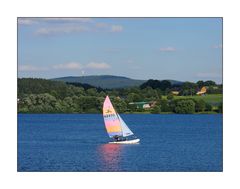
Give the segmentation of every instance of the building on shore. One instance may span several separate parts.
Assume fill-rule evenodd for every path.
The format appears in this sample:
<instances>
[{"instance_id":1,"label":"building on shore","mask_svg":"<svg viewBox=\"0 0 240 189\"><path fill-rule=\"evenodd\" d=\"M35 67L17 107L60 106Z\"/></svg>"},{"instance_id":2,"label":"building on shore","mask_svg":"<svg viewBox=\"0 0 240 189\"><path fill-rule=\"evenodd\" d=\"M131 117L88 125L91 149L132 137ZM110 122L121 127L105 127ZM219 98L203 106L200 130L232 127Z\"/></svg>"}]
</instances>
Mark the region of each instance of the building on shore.
<instances>
[{"instance_id":1,"label":"building on shore","mask_svg":"<svg viewBox=\"0 0 240 189\"><path fill-rule=\"evenodd\" d=\"M149 102L132 102L128 103L131 105L135 105L137 108L142 109L149 109L155 106L156 105L156 101L151 101Z\"/></svg>"},{"instance_id":2,"label":"building on shore","mask_svg":"<svg viewBox=\"0 0 240 189\"><path fill-rule=\"evenodd\" d=\"M178 91L171 91L172 94L176 96L179 95L180 92Z\"/></svg>"},{"instance_id":3,"label":"building on shore","mask_svg":"<svg viewBox=\"0 0 240 189\"><path fill-rule=\"evenodd\" d=\"M202 89L195 94L202 96L206 94L207 90L207 88L205 86L201 88Z\"/></svg>"}]
</instances>

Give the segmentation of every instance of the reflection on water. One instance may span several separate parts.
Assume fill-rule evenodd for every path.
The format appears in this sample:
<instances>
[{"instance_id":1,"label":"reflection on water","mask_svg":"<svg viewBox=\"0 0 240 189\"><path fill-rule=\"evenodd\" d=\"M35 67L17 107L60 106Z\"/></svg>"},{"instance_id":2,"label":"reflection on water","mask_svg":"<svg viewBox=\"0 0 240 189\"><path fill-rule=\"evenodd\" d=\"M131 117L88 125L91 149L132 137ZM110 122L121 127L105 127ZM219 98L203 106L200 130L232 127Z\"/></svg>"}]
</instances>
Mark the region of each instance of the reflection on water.
<instances>
[{"instance_id":1,"label":"reflection on water","mask_svg":"<svg viewBox=\"0 0 240 189\"><path fill-rule=\"evenodd\" d=\"M120 171L120 163L122 156L122 150L124 146L125 145L113 144L102 144L98 149L101 159L101 171Z\"/></svg>"}]
</instances>

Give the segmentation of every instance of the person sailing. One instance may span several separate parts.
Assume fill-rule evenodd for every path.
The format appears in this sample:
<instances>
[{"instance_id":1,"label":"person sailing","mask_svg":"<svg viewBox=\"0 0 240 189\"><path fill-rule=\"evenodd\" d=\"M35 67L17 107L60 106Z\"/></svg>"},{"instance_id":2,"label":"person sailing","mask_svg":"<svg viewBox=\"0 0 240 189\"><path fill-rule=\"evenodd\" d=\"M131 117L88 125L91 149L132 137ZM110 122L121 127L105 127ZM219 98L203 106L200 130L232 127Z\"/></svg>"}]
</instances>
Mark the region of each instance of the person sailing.
<instances>
[{"instance_id":1,"label":"person sailing","mask_svg":"<svg viewBox=\"0 0 240 189\"><path fill-rule=\"evenodd\" d=\"M116 134L113 138L117 141L120 141L120 137L117 135Z\"/></svg>"}]
</instances>

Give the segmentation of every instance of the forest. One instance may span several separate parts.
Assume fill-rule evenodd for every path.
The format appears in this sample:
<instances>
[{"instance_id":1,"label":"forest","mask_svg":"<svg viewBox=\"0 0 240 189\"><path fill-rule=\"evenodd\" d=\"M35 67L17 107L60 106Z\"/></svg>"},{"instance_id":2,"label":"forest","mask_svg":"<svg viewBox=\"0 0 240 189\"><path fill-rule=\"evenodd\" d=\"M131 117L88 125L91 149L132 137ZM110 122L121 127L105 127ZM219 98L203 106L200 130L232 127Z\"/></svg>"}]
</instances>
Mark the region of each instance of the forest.
<instances>
[{"instance_id":1,"label":"forest","mask_svg":"<svg viewBox=\"0 0 240 189\"><path fill-rule=\"evenodd\" d=\"M109 96L116 110L120 113L152 113L156 114L163 113L177 113L181 114L204 113L222 113L222 92L223 86L217 84L213 81L199 81L195 83L191 82L185 82L181 84L172 84L167 80L151 80L151 79L139 86L114 89L104 89L86 84L76 83L67 83L60 81L54 81L45 79L29 78L18 78L18 112L21 113L102 113L102 104L107 94ZM137 107L135 102L142 102L155 104L147 109ZM207 87L207 94L203 96L196 96L196 92L200 90L203 86ZM173 95L172 91L177 91L180 93L177 96Z\"/></svg>"}]
</instances>

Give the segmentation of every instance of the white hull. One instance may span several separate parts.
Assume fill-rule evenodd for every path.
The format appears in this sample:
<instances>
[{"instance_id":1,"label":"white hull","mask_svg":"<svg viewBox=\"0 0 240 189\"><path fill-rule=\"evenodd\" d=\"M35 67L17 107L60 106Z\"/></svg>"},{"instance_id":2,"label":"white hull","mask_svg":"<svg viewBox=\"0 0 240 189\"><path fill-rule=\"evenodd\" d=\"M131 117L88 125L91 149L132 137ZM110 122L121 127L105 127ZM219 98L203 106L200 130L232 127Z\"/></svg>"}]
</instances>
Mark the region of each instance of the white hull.
<instances>
[{"instance_id":1,"label":"white hull","mask_svg":"<svg viewBox=\"0 0 240 189\"><path fill-rule=\"evenodd\" d=\"M108 143L117 144L134 144L139 143L140 139L133 139L133 140L119 141L110 142Z\"/></svg>"}]
</instances>

